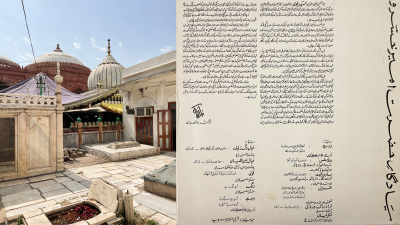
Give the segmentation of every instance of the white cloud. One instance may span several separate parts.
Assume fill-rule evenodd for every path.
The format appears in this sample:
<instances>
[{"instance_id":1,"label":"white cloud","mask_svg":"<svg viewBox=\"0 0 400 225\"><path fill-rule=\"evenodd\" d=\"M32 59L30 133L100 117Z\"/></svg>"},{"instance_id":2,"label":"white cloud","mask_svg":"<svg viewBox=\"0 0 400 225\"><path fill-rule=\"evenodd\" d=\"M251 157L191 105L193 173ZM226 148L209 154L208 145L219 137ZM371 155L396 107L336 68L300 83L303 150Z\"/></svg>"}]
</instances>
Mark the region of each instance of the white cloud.
<instances>
[{"instance_id":1,"label":"white cloud","mask_svg":"<svg viewBox=\"0 0 400 225\"><path fill-rule=\"evenodd\" d=\"M118 47L122 47L122 43L120 42L118 42Z\"/></svg>"},{"instance_id":2,"label":"white cloud","mask_svg":"<svg viewBox=\"0 0 400 225\"><path fill-rule=\"evenodd\" d=\"M30 42L29 38L25 37L23 37L23 41L24 39L27 43L31 43Z\"/></svg>"},{"instance_id":3,"label":"white cloud","mask_svg":"<svg viewBox=\"0 0 400 225\"><path fill-rule=\"evenodd\" d=\"M76 40L78 40L80 39L76 36L74 36L75 41Z\"/></svg>"},{"instance_id":4,"label":"white cloud","mask_svg":"<svg viewBox=\"0 0 400 225\"><path fill-rule=\"evenodd\" d=\"M138 64L139 63L143 62L143 60L138 60Z\"/></svg>"},{"instance_id":5,"label":"white cloud","mask_svg":"<svg viewBox=\"0 0 400 225\"><path fill-rule=\"evenodd\" d=\"M96 57L94 58L93 59L93 60L100 61L103 59L101 58Z\"/></svg>"},{"instance_id":6,"label":"white cloud","mask_svg":"<svg viewBox=\"0 0 400 225\"><path fill-rule=\"evenodd\" d=\"M108 48L98 46L95 39L93 38L90 39L92 47L97 49L102 52L106 51L107 49Z\"/></svg>"},{"instance_id":7,"label":"white cloud","mask_svg":"<svg viewBox=\"0 0 400 225\"><path fill-rule=\"evenodd\" d=\"M32 54L28 53L24 53L26 54L18 54L17 56L19 57L19 61L27 62L31 62L33 59L33 58Z\"/></svg>"},{"instance_id":8,"label":"white cloud","mask_svg":"<svg viewBox=\"0 0 400 225\"><path fill-rule=\"evenodd\" d=\"M162 48L158 50L162 53L165 53L170 52L173 48L173 46L165 46Z\"/></svg>"},{"instance_id":9,"label":"white cloud","mask_svg":"<svg viewBox=\"0 0 400 225\"><path fill-rule=\"evenodd\" d=\"M80 50L81 48L81 43L74 42L73 44L75 49Z\"/></svg>"},{"instance_id":10,"label":"white cloud","mask_svg":"<svg viewBox=\"0 0 400 225\"><path fill-rule=\"evenodd\" d=\"M14 40L10 38L3 35L3 39L14 44L15 45L17 45L17 42Z\"/></svg>"}]
</instances>

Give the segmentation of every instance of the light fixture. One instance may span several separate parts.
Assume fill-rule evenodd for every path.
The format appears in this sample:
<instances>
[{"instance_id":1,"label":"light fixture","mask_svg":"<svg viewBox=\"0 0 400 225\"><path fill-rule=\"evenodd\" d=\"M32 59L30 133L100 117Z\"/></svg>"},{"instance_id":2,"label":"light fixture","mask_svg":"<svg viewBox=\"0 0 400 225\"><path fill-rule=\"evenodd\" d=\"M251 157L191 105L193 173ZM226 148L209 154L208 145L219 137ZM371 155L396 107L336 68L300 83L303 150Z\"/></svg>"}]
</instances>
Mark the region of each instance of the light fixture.
<instances>
[{"instance_id":1,"label":"light fixture","mask_svg":"<svg viewBox=\"0 0 400 225\"><path fill-rule=\"evenodd\" d=\"M44 94L43 93L46 89L46 75L42 73L39 74L35 76L34 77L36 81L37 94L40 95Z\"/></svg>"}]
</instances>

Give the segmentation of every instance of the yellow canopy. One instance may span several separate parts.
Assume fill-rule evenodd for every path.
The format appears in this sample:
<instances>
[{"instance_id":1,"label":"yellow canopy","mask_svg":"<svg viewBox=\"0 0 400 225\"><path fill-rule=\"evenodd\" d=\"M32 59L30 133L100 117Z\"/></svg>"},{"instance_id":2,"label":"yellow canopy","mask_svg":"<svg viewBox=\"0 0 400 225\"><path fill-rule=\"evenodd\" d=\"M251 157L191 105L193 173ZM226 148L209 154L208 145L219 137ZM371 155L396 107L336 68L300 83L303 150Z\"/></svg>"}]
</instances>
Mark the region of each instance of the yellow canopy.
<instances>
[{"instance_id":1,"label":"yellow canopy","mask_svg":"<svg viewBox=\"0 0 400 225\"><path fill-rule=\"evenodd\" d=\"M103 107L116 113L121 114L123 113L123 105L121 104L108 104L103 102L101 103L102 107Z\"/></svg>"}]
</instances>

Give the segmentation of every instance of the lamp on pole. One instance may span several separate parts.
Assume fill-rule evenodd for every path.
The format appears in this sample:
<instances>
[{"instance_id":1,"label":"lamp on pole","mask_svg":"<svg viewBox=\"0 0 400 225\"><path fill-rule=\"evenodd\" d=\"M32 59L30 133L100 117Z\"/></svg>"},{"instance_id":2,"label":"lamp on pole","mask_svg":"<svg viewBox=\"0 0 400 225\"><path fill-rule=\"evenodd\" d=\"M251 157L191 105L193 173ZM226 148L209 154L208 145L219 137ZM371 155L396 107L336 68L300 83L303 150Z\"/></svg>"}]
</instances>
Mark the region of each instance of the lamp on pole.
<instances>
[{"instance_id":1,"label":"lamp on pole","mask_svg":"<svg viewBox=\"0 0 400 225\"><path fill-rule=\"evenodd\" d=\"M43 93L46 89L46 75L42 73L37 74L39 75L34 76L34 77L36 81L36 86L38 95L43 95Z\"/></svg>"}]
</instances>

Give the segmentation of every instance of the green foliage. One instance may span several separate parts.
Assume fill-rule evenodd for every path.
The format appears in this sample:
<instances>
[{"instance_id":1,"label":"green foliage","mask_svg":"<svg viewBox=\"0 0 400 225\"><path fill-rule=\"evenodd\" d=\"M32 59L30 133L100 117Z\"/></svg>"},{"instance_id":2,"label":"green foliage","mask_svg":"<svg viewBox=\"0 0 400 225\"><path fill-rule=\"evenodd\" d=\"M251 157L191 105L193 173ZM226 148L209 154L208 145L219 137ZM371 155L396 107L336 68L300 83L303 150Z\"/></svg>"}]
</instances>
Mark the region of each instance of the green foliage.
<instances>
[{"instance_id":1,"label":"green foliage","mask_svg":"<svg viewBox=\"0 0 400 225\"><path fill-rule=\"evenodd\" d=\"M134 216L133 221L134 219L133 224L136 225L159 225L159 223L153 219L147 220L140 216L140 215L135 209L134 212Z\"/></svg>"},{"instance_id":2,"label":"green foliage","mask_svg":"<svg viewBox=\"0 0 400 225\"><path fill-rule=\"evenodd\" d=\"M158 225L158 221L157 223L156 221L152 219L147 221L147 225Z\"/></svg>"},{"instance_id":3,"label":"green foliage","mask_svg":"<svg viewBox=\"0 0 400 225\"><path fill-rule=\"evenodd\" d=\"M121 218L121 220L113 225L124 225L125 220L124 216L125 217L124 211L120 211L122 210L116 212L118 213L116 214L117 218Z\"/></svg>"},{"instance_id":4,"label":"green foliage","mask_svg":"<svg viewBox=\"0 0 400 225\"><path fill-rule=\"evenodd\" d=\"M17 220L17 224L19 225L23 225L24 224L23 217L22 215L18 217Z\"/></svg>"},{"instance_id":5,"label":"green foliage","mask_svg":"<svg viewBox=\"0 0 400 225\"><path fill-rule=\"evenodd\" d=\"M119 217L122 219L120 221L114 224L115 225L124 225L125 224L124 221L125 223L125 218L123 217Z\"/></svg>"}]
</instances>

